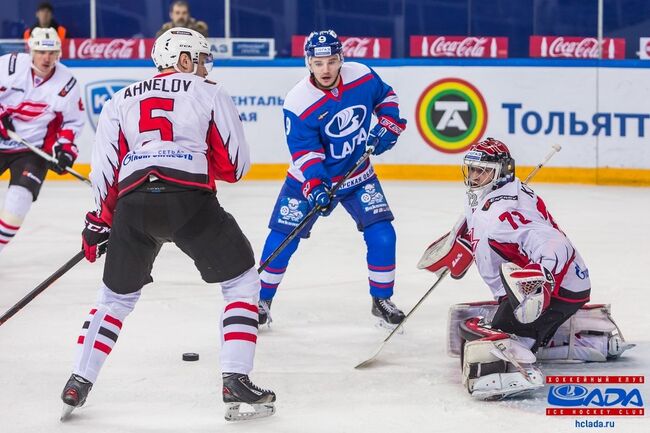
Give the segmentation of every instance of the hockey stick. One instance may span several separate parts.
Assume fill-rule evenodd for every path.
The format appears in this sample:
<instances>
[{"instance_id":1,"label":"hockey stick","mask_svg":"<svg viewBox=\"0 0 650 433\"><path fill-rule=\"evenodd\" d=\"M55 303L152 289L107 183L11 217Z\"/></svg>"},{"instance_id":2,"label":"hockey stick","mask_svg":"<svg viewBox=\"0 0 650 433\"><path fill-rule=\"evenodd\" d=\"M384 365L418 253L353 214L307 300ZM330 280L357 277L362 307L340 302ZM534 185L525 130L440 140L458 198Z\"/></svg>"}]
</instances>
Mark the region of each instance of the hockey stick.
<instances>
[{"instance_id":1,"label":"hockey stick","mask_svg":"<svg viewBox=\"0 0 650 433\"><path fill-rule=\"evenodd\" d=\"M3 324L14 315L29 303L36 297L81 261L85 255L84 250L82 249L62 266L58 269L44 281L31 291L2 315L0 318L0 326ZM108 239L96 245L98 249L108 243Z\"/></svg>"},{"instance_id":2,"label":"hockey stick","mask_svg":"<svg viewBox=\"0 0 650 433\"><path fill-rule=\"evenodd\" d=\"M448 275L449 271L450 270L446 269L415 305L408 313L402 321L384 340L371 357L355 366L355 369L360 369L368 366L377 358L384 346L415 311L444 278ZM528 184L542 167L553 157L553 155L561 150L561 146L557 144L554 144L551 151L542 162L537 165L525 179L524 184Z\"/></svg>"},{"instance_id":3,"label":"hockey stick","mask_svg":"<svg viewBox=\"0 0 650 433\"><path fill-rule=\"evenodd\" d=\"M286 247L310 221L319 210L320 209L314 206L307 214L300 224L291 231L284 240L258 268L258 273L261 273ZM329 196L331 200L340 187L360 168L371 155L374 150L374 146L368 146L366 152L361 156L357 162L344 176L330 191Z\"/></svg>"},{"instance_id":4,"label":"hockey stick","mask_svg":"<svg viewBox=\"0 0 650 433\"><path fill-rule=\"evenodd\" d=\"M386 343L391 339L393 335L397 333L398 331L419 306L438 285L447 275L449 273L449 269L445 269L440 276L436 281L427 291L415 305L408 313L405 317L392 331L383 341L371 357L362 362L355 366L355 369L363 368L374 362Z\"/></svg>"},{"instance_id":5,"label":"hockey stick","mask_svg":"<svg viewBox=\"0 0 650 433\"><path fill-rule=\"evenodd\" d=\"M542 162L537 165L526 178L523 183L528 184L541 168L552 158L555 153L559 152L563 148L558 144L552 145L552 149Z\"/></svg>"},{"instance_id":6,"label":"hockey stick","mask_svg":"<svg viewBox=\"0 0 650 433\"><path fill-rule=\"evenodd\" d=\"M45 280L9 309L5 314L0 317L0 326L13 316L52 284L78 263L84 258L84 251L81 250Z\"/></svg>"},{"instance_id":7,"label":"hockey stick","mask_svg":"<svg viewBox=\"0 0 650 433\"><path fill-rule=\"evenodd\" d=\"M35 146L24 139L14 131L8 130L7 132L10 138L15 141L19 142L28 148L33 152L47 161L54 164L58 164L58 160L54 157L45 152L41 149ZM92 187L91 181L70 167L66 167L65 169L68 173Z\"/></svg>"}]
</instances>

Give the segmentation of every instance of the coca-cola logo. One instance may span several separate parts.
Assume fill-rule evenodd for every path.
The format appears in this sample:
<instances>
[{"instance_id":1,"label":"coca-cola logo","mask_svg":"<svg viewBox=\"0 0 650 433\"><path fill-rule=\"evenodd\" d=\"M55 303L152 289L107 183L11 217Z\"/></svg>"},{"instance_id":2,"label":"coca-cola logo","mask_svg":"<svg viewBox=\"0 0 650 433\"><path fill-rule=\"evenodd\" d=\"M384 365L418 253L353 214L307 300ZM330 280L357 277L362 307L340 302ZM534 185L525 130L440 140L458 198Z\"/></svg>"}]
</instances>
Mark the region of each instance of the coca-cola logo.
<instances>
[{"instance_id":1,"label":"coca-cola logo","mask_svg":"<svg viewBox=\"0 0 650 433\"><path fill-rule=\"evenodd\" d=\"M366 38L350 37L342 42L343 52L344 57L366 57L369 49L371 40L370 38Z\"/></svg>"},{"instance_id":2,"label":"coca-cola logo","mask_svg":"<svg viewBox=\"0 0 650 433\"><path fill-rule=\"evenodd\" d=\"M553 40L550 44L548 53L549 57L564 57L587 58L599 58L599 47L598 40L594 38L586 38L579 41L566 41L563 37L559 37Z\"/></svg>"},{"instance_id":3,"label":"coca-cola logo","mask_svg":"<svg viewBox=\"0 0 650 433\"><path fill-rule=\"evenodd\" d=\"M96 41L91 39L87 39L80 43L76 51L76 55L78 58L89 59L125 59L134 57L134 51L136 47L136 40L132 39L115 39L105 42Z\"/></svg>"},{"instance_id":4,"label":"coca-cola logo","mask_svg":"<svg viewBox=\"0 0 650 433\"><path fill-rule=\"evenodd\" d=\"M444 36L440 36L433 41L428 52L431 56L438 57L446 56L447 57L485 57L485 50L488 42L488 38L482 37L470 37L460 40L447 40Z\"/></svg>"}]
</instances>

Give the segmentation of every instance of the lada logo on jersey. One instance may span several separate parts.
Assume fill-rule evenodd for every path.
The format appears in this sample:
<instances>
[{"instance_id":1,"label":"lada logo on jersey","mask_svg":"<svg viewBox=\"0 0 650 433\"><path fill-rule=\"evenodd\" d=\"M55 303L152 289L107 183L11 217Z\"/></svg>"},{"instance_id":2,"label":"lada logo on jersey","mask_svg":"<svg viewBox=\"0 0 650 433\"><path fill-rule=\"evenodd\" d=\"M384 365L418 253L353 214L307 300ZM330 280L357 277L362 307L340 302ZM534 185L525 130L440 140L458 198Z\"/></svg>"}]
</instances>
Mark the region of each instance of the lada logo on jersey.
<instances>
[{"instance_id":1,"label":"lada logo on jersey","mask_svg":"<svg viewBox=\"0 0 650 433\"><path fill-rule=\"evenodd\" d=\"M88 117L93 129L96 129L99 116L104 105L119 90L135 82L134 80L104 80L90 83L85 86L85 99Z\"/></svg>"},{"instance_id":2,"label":"lada logo on jersey","mask_svg":"<svg viewBox=\"0 0 650 433\"><path fill-rule=\"evenodd\" d=\"M366 107L362 105L357 105L346 108L334 115L334 116L326 126L325 129L327 135L333 138L338 138L345 137L355 132L363 125L366 114Z\"/></svg>"},{"instance_id":3,"label":"lada logo on jersey","mask_svg":"<svg viewBox=\"0 0 650 433\"><path fill-rule=\"evenodd\" d=\"M469 82L456 78L444 78L433 83L423 91L416 105L416 122L420 134L427 144L439 151L446 153L462 153L482 137L487 125L488 114L485 102L480 92Z\"/></svg>"}]
</instances>

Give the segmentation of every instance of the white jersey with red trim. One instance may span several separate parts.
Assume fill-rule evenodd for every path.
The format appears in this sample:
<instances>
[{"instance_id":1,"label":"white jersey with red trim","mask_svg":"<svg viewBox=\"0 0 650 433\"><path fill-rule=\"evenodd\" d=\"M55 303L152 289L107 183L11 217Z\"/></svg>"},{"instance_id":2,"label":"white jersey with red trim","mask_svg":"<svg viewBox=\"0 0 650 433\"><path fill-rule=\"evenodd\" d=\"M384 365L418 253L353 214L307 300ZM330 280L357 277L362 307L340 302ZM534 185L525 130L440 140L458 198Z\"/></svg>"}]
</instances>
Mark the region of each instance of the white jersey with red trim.
<instances>
[{"instance_id":1,"label":"white jersey with red trim","mask_svg":"<svg viewBox=\"0 0 650 433\"><path fill-rule=\"evenodd\" d=\"M522 267L529 263L539 263L554 274L556 283L552 296L571 302L581 302L589 299L590 285L589 272L582 258L571 242L555 223L544 202L534 191L515 177L515 180L491 192L472 206L468 202L465 207L465 214L474 257L479 273L491 290L495 298L506 295L500 277L499 270L502 263L512 262Z\"/></svg>"},{"instance_id":2,"label":"white jersey with red trim","mask_svg":"<svg viewBox=\"0 0 650 433\"><path fill-rule=\"evenodd\" d=\"M41 80L33 75L31 55L23 53L12 53L0 57L0 109L10 111L15 132L28 142L49 152L57 140L73 142L84 125L83 106L80 96L79 84L68 68L58 62L53 73L47 80ZM18 142L0 139L0 152L15 152L28 150L25 146Z\"/></svg>"},{"instance_id":3,"label":"white jersey with red trim","mask_svg":"<svg viewBox=\"0 0 650 433\"><path fill-rule=\"evenodd\" d=\"M94 186L95 198L102 219L111 225L114 206L119 196L131 190L146 180L150 174L167 181L186 186L212 190L216 190L215 181L237 182L248 171L250 164L250 153L238 112L231 98L221 85L192 74L180 73L167 73L129 85L118 92L104 106L99 120L93 149L91 179Z\"/></svg>"}]
</instances>

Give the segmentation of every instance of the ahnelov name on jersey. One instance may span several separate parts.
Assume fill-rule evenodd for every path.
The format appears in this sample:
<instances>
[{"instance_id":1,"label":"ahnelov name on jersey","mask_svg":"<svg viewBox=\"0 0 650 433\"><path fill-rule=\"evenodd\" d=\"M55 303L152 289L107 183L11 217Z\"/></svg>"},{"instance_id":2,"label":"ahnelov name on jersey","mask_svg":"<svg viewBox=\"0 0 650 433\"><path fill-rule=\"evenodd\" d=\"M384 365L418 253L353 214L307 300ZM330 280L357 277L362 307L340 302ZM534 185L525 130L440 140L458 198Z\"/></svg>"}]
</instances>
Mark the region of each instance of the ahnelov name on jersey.
<instances>
[{"instance_id":1,"label":"ahnelov name on jersey","mask_svg":"<svg viewBox=\"0 0 650 433\"><path fill-rule=\"evenodd\" d=\"M186 186L214 190L216 179L234 183L248 171L250 164L249 150L238 114L230 97L221 85L192 74L171 72L159 74L150 79L134 83L120 90L104 105L98 124L93 151L91 179L95 188L95 196L101 218L110 223L117 197L140 185L152 173L161 179Z\"/></svg>"}]
</instances>

